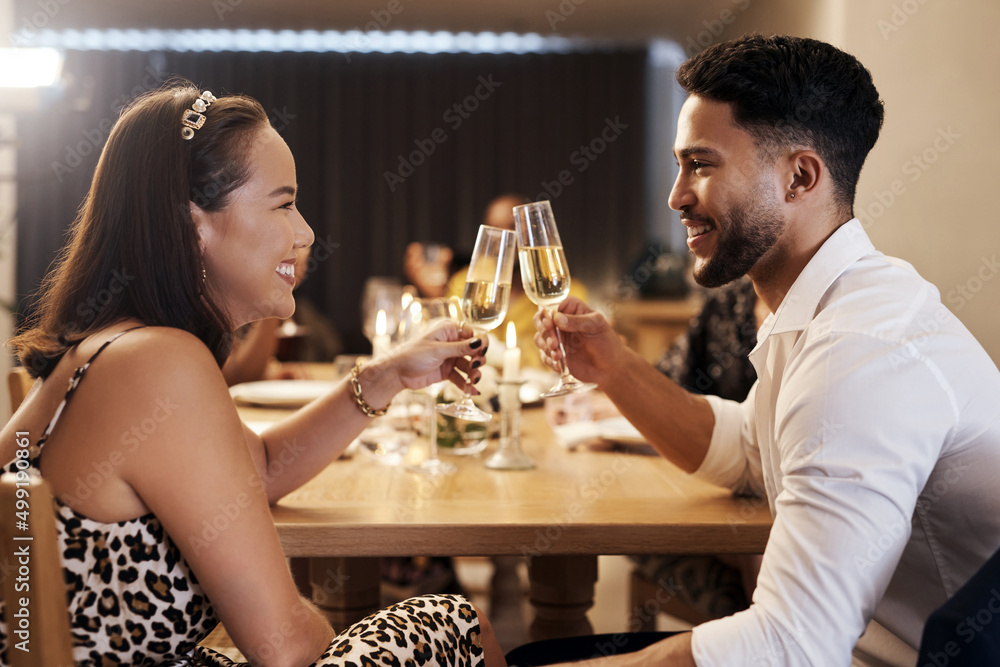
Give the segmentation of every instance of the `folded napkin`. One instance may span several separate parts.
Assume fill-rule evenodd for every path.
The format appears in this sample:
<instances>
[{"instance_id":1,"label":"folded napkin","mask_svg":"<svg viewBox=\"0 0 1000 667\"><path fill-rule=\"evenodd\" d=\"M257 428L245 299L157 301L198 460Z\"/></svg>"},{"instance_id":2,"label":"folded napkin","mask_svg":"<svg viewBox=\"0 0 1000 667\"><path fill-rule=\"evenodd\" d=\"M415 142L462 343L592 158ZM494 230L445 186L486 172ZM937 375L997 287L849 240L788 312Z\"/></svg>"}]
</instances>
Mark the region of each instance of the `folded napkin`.
<instances>
[{"instance_id":1,"label":"folded napkin","mask_svg":"<svg viewBox=\"0 0 1000 667\"><path fill-rule=\"evenodd\" d=\"M554 426L552 428L560 445L568 449L575 449L579 447L604 444L612 442L630 445L646 445L645 439L639 432L625 417L618 416L594 421L580 421Z\"/></svg>"}]
</instances>

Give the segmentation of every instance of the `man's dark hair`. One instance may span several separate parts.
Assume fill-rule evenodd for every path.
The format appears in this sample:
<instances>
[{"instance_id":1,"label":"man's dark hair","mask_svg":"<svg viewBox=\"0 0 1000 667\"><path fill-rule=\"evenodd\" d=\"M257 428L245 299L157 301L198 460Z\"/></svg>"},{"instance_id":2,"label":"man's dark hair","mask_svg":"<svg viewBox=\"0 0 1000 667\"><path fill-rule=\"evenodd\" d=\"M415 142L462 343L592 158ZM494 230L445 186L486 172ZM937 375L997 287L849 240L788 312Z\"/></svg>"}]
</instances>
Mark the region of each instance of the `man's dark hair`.
<instances>
[{"instance_id":1,"label":"man's dark hair","mask_svg":"<svg viewBox=\"0 0 1000 667\"><path fill-rule=\"evenodd\" d=\"M778 151L795 147L809 147L822 158L831 174L836 202L852 210L858 179L867 155L876 142L883 122L884 108L869 72L856 58L826 43L811 39L786 36L766 37L754 34L712 46L681 65L676 74L677 81L688 94L731 105L735 124L750 134L765 157L773 159Z\"/></svg>"}]
</instances>

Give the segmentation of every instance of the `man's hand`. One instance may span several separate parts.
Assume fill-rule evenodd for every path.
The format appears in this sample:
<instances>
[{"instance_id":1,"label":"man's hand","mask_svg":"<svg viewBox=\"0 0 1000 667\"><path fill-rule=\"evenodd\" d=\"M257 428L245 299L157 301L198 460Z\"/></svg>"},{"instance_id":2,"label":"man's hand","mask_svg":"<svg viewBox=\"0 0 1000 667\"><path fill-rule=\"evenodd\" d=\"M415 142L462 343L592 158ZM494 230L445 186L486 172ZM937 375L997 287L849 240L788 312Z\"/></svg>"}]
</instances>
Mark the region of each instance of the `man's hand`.
<instances>
[{"instance_id":1,"label":"man's hand","mask_svg":"<svg viewBox=\"0 0 1000 667\"><path fill-rule=\"evenodd\" d=\"M578 379L602 385L617 368L617 363L626 348L603 315L593 310L576 297L568 297L560 306L554 317L542 308L533 318L537 330L534 341L539 350L543 363L559 372L561 355L556 328L561 338L570 372Z\"/></svg>"}]
</instances>

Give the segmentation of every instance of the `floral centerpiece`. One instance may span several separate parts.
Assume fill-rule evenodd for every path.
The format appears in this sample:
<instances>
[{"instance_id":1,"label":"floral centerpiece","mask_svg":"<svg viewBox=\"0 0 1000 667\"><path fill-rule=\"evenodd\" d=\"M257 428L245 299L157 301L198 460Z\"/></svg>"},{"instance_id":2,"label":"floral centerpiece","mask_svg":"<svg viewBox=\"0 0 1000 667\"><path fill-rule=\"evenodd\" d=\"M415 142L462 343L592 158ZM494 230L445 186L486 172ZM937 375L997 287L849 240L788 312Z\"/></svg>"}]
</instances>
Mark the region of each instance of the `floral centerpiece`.
<instances>
[{"instance_id":1,"label":"floral centerpiece","mask_svg":"<svg viewBox=\"0 0 1000 667\"><path fill-rule=\"evenodd\" d=\"M478 453L487 447L489 434L496 430L495 419L487 423L482 423L463 420L439 413L437 413L437 434L438 446L447 452L455 454L473 454ZM481 409L487 412L494 412L493 400L497 397L499 374L492 366L486 365L480 368L482 375L480 381L475 386L480 393L472 397L473 402ZM462 399L462 390L449 381L437 397L437 403L449 403Z\"/></svg>"}]
</instances>

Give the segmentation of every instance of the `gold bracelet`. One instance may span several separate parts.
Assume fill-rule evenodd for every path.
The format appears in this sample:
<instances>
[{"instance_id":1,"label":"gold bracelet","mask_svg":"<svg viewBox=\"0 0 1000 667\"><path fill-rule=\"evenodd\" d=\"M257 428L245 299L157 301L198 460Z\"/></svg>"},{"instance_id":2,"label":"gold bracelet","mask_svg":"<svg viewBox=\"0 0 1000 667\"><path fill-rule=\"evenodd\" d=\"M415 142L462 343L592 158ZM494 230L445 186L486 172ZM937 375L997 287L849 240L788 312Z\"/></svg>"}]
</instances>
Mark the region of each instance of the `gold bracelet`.
<instances>
[{"instance_id":1,"label":"gold bracelet","mask_svg":"<svg viewBox=\"0 0 1000 667\"><path fill-rule=\"evenodd\" d=\"M359 379L359 375L361 368L360 360L353 368L350 378L350 384L353 391L356 404L361 412L368 417L372 418L384 416L388 410L388 406L381 409L375 409L370 406L363 397L362 390Z\"/></svg>"}]
</instances>

